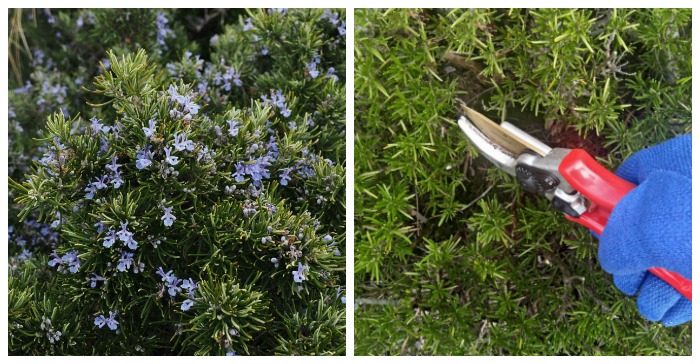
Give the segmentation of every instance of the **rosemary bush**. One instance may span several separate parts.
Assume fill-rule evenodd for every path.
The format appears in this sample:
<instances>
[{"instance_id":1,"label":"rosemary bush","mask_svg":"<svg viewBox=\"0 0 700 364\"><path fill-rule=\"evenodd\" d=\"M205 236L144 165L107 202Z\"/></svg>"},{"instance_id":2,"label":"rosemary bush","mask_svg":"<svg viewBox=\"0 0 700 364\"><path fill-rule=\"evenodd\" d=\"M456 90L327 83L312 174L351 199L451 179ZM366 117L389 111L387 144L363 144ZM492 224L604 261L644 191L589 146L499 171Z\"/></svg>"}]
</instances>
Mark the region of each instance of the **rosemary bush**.
<instances>
[{"instance_id":1,"label":"rosemary bush","mask_svg":"<svg viewBox=\"0 0 700 364\"><path fill-rule=\"evenodd\" d=\"M556 9L468 9L462 10L394 9L390 10L356 10L355 49L355 283L355 353L380 355L529 354L551 355L584 354L691 354L691 324L670 328L647 321L637 313L635 300L618 292L596 261L597 242L586 229L571 224L542 198L525 193L515 180L480 158L456 125L459 100L497 120L509 120L552 146L586 149L610 169L639 149L691 131L691 9L606 9L584 10Z\"/></svg>"},{"instance_id":2,"label":"rosemary bush","mask_svg":"<svg viewBox=\"0 0 700 364\"><path fill-rule=\"evenodd\" d=\"M61 48L28 38L34 61L32 70L19 70L34 80L10 91L10 154L20 158L10 164L11 208L19 217L10 219L9 316L9 350L11 354L190 355L337 355L345 353L345 142L345 23L343 10L293 9L217 11L97 10L21 13L47 23L27 31L27 35L50 31L75 36ZM84 42L90 50L111 48L103 58L69 52ZM37 144L21 132L37 137Z\"/></svg>"}]
</instances>

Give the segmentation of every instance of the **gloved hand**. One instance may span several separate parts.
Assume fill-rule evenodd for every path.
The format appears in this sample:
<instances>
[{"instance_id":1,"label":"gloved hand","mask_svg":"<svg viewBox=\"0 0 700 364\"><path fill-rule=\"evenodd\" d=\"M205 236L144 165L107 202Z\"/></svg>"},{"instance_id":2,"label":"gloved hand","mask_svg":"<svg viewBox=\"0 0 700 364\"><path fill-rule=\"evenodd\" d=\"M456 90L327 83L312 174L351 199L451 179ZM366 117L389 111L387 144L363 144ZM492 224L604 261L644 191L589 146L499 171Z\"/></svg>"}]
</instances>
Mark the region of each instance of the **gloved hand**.
<instances>
[{"instance_id":1,"label":"gloved hand","mask_svg":"<svg viewBox=\"0 0 700 364\"><path fill-rule=\"evenodd\" d=\"M692 139L690 135L684 135L634 154L619 167L615 174L639 186L626 195L615 207L600 238L599 257L602 268L613 275L615 285L626 295L639 294L637 301L639 312L649 320L662 322L666 326L675 326L691 320L691 302L659 278L646 271L650 268L658 267L676 272L689 279L692 275L691 220Z\"/></svg>"}]
</instances>

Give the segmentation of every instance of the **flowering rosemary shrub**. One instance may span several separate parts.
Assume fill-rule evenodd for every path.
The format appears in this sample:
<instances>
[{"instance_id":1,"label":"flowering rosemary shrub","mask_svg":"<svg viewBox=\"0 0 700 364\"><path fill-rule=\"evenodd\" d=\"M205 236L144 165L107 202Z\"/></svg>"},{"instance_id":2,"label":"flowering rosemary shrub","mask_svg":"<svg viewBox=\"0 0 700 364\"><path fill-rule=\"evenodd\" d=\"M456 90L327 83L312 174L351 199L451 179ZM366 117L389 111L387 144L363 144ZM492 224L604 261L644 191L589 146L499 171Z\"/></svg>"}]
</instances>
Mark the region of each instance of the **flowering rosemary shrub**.
<instances>
[{"instance_id":1,"label":"flowering rosemary shrub","mask_svg":"<svg viewBox=\"0 0 700 364\"><path fill-rule=\"evenodd\" d=\"M495 120L509 120L553 147L584 148L612 170L632 153L691 130L692 75L691 9L357 9L355 13L355 237L355 353L362 355L586 355L593 354L638 355L644 354L691 355L692 327L688 324L668 328L640 316L635 298L623 295L597 262L598 241L585 229L569 222L544 199L525 192L516 180L479 156L456 124L459 113L457 98Z\"/></svg>"},{"instance_id":2,"label":"flowering rosemary shrub","mask_svg":"<svg viewBox=\"0 0 700 364\"><path fill-rule=\"evenodd\" d=\"M18 354L65 354L334 355L345 353L345 190L344 125L345 121L344 30L343 11L287 9L245 13L210 41L212 63L188 50L174 51L166 45L172 33L161 29L166 22L161 12L156 14L157 29L151 51L140 50L122 55L108 51L108 64L88 88L92 105L81 114L59 109L49 117L41 134L41 154L23 179L10 179L20 219L30 223L11 228L9 295L10 352ZM169 62L153 61L167 50L177 56Z\"/></svg>"}]
</instances>

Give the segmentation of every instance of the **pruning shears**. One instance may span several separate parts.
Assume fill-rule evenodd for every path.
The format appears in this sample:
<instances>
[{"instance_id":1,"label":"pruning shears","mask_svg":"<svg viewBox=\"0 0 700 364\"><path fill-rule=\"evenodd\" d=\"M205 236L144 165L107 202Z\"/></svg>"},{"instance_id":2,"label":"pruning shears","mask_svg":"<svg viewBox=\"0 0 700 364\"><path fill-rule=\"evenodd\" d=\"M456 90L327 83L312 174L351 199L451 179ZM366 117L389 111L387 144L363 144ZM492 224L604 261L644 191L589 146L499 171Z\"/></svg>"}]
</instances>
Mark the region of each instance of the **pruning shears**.
<instances>
[{"instance_id":1,"label":"pruning shears","mask_svg":"<svg viewBox=\"0 0 700 364\"><path fill-rule=\"evenodd\" d=\"M463 115L458 119L458 124L471 142L481 154L501 169L517 178L520 184L526 191L546 197L555 209L565 214L567 219L582 225L600 235L604 230L609 217L615 206L635 185L617 176L603 167L583 149L552 148L514 125L504 121L500 125L468 107L462 105ZM669 284L686 298L692 301L692 281L675 272L668 271L662 268L655 267L648 270Z\"/></svg>"}]
</instances>

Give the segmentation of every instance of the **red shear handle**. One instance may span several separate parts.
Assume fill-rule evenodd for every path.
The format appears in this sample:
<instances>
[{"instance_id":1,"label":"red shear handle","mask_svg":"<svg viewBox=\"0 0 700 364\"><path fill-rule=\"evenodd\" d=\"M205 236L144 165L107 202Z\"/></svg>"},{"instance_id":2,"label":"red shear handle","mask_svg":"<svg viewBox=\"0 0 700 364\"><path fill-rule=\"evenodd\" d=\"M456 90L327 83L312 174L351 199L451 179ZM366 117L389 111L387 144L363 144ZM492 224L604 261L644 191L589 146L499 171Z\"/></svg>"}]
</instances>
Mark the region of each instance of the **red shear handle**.
<instances>
[{"instance_id":1,"label":"red shear handle","mask_svg":"<svg viewBox=\"0 0 700 364\"><path fill-rule=\"evenodd\" d=\"M586 152L580 149L573 149L562 161L559 167L560 174L577 190L592 202L587 212L583 213L578 219L567 216L567 218L588 228L600 235L603 231L614 206L629 192L636 186L610 172L598 163ZM668 271L662 268L651 268L649 271L669 284L686 298L692 301L692 281L677 273Z\"/></svg>"}]
</instances>

